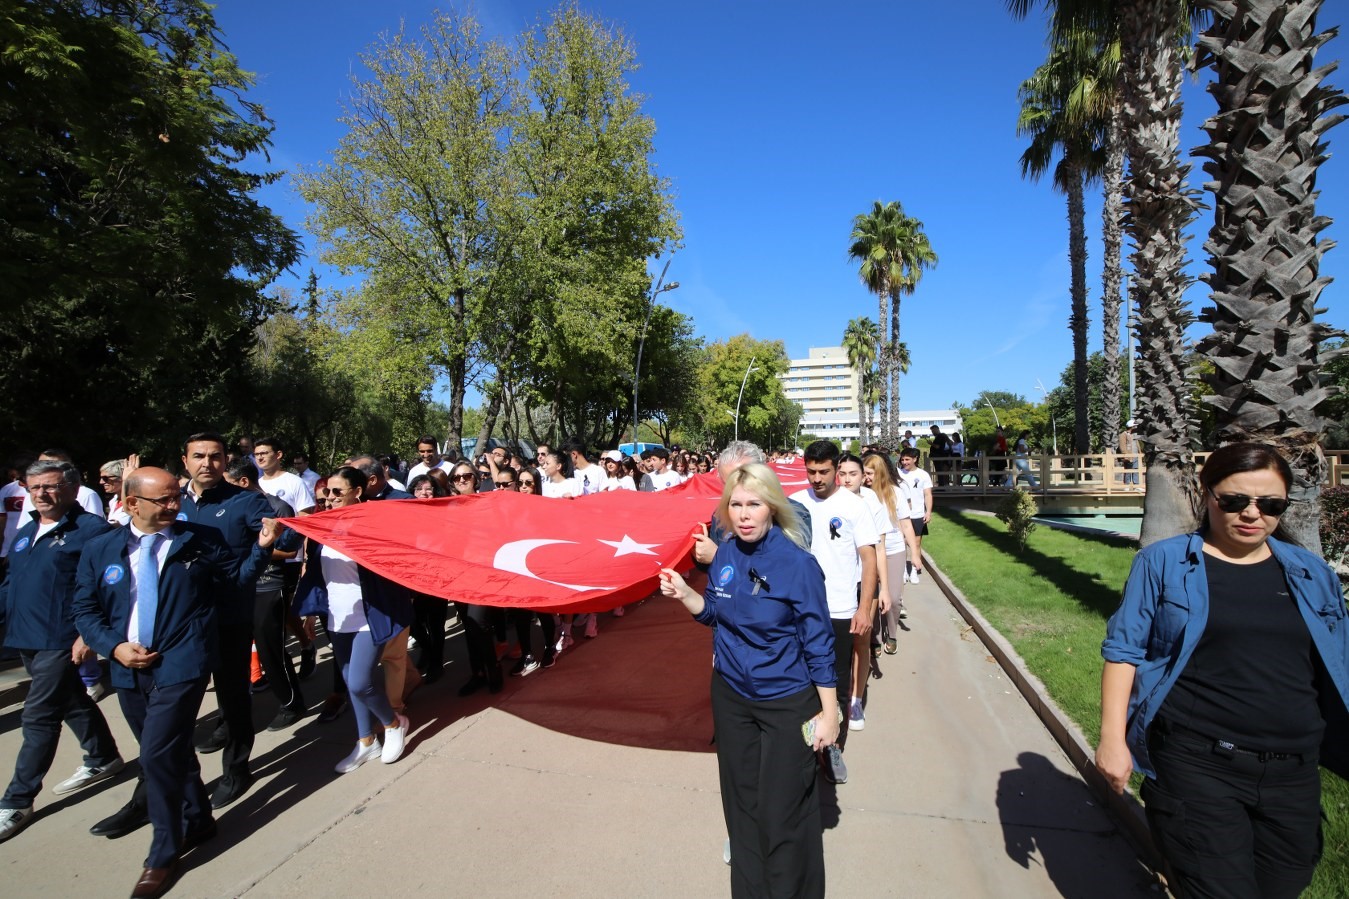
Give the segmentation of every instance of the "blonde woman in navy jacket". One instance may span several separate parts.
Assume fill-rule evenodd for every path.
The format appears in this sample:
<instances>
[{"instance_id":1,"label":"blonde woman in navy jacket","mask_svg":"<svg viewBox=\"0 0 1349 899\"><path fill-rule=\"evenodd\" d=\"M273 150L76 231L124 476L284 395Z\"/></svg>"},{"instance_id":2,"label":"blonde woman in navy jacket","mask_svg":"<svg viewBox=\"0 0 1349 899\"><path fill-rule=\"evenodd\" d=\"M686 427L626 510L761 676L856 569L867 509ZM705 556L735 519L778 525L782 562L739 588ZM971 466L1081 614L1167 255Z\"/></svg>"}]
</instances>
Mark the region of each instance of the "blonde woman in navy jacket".
<instances>
[{"instance_id":1,"label":"blonde woman in navy jacket","mask_svg":"<svg viewBox=\"0 0 1349 899\"><path fill-rule=\"evenodd\" d=\"M1269 447L1245 442L1215 450L1201 470L1206 522L1201 531L1157 542L1138 553L1103 646L1102 728L1095 764L1117 793L1123 790L1134 767L1146 776L1141 793L1155 841L1171 866L1176 893L1188 897L1297 897L1310 882L1321 853L1319 763L1343 775L1349 742L1349 622L1339 579L1321 558L1274 537L1294 479L1287 463Z\"/></svg>"},{"instance_id":2,"label":"blonde woman in navy jacket","mask_svg":"<svg viewBox=\"0 0 1349 899\"><path fill-rule=\"evenodd\" d=\"M735 536L717 549L704 595L697 594L672 570L661 571L661 592L680 600L701 624L715 625L712 700L723 808L731 846L732 896L823 896L825 891L822 831L816 781L816 752L835 742L839 731L833 632L825 596L824 575L808 549L809 539L770 468L753 462L729 473L717 517Z\"/></svg>"}]
</instances>

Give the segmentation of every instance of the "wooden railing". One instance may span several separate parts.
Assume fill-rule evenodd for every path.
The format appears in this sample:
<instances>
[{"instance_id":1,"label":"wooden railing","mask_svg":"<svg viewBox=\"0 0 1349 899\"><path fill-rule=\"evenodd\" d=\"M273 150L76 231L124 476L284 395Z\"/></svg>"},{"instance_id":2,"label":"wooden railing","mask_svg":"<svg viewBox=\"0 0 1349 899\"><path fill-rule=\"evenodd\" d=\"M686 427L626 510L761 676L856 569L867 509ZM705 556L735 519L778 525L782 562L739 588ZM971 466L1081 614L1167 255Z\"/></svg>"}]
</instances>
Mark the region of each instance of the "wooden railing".
<instances>
[{"instance_id":1,"label":"wooden railing","mask_svg":"<svg viewBox=\"0 0 1349 899\"><path fill-rule=\"evenodd\" d=\"M937 457L924 459L924 466L932 476L935 492L951 495L986 495L1006 492L1015 485L1037 493L1111 495L1141 494L1146 488L1147 470L1141 458L1109 453L1074 455L1033 454L1025 456L985 456L957 459ZM1327 474L1323 486L1349 486L1349 450L1326 450ZM1196 462L1201 468L1210 453L1195 453Z\"/></svg>"}]
</instances>

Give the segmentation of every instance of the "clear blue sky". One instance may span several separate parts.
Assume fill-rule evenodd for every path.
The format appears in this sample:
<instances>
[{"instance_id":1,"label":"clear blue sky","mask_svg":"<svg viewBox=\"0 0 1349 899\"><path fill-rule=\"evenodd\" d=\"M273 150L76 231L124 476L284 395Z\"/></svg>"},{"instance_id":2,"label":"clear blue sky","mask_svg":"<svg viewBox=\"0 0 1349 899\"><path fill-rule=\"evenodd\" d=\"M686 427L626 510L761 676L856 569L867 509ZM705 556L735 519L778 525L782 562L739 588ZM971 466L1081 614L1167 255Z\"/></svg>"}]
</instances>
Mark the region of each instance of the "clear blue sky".
<instances>
[{"instance_id":1,"label":"clear blue sky","mask_svg":"<svg viewBox=\"0 0 1349 899\"><path fill-rule=\"evenodd\" d=\"M1038 17L1015 23L999 0L918 3L688 2L629 2L583 2L580 7L618 27L635 43L641 67L631 81L657 125L655 164L672 181L685 238L669 272L682 286L661 299L694 318L698 332L711 342L745 331L760 339L782 339L792 356L804 356L809 346L837 344L849 318L877 312L846 253L852 218L876 200L897 200L924 225L940 261L903 305L902 328L914 365L901 387L904 409L933 409L968 402L983 389L1009 390L1035 399L1037 378L1051 389L1070 360L1066 202L1048 184L1023 181L1017 164L1024 142L1016 136L1017 87L1044 58L1044 24ZM250 97L262 102L275 122L273 166L286 170L326 160L342 134L336 119L352 73L361 74L360 54L383 32L426 22L438 4L401 1L222 0L216 14L227 44L259 81ZM1321 168L1319 212L1338 220L1322 236L1343 240L1349 178L1348 125L1330 132L1332 158ZM490 34L512 37L554 7L526 0L483 0L474 12ZM1100 198L1093 188L1088 209L1091 350L1100 349ZM1343 294L1349 248L1329 252L1322 272L1340 279L1321 296L1329 324L1349 329ZM1189 82L1182 148L1204 143L1200 123L1213 104L1200 85ZM287 179L262 197L302 234L306 209ZM1210 221L1202 212L1189 248L1195 276L1203 270L1202 240ZM1329 0L1320 26L1344 25L1346 2ZM1342 57L1343 36L1323 48L1318 64ZM1201 283L1188 294L1196 312L1207 296ZM1197 164L1189 177L1193 187L1203 186ZM300 265L293 287L317 259ZM1343 70L1330 81L1349 87Z\"/></svg>"}]
</instances>

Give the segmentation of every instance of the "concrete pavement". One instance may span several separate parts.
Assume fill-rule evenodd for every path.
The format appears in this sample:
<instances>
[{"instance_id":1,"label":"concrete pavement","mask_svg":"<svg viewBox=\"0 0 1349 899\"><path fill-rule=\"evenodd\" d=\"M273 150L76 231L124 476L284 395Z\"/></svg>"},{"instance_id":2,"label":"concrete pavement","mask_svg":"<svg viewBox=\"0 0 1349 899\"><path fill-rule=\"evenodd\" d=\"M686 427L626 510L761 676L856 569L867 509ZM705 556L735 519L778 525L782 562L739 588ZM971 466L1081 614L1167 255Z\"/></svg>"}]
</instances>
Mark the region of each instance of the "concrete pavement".
<instances>
[{"instance_id":1,"label":"concrete pavement","mask_svg":"<svg viewBox=\"0 0 1349 899\"><path fill-rule=\"evenodd\" d=\"M419 890L488 897L517 895L663 897L729 895L728 869L720 859L724 837L708 706L710 634L674 603L654 597L619 619L603 616L600 636L563 653L555 669L508 681L503 694L459 699L454 691L465 677L461 641L453 640L446 677L414 695L408 708L414 731L408 755L394 765L369 764L344 778L331 770L356 738L351 714L324 726L308 717L286 733L258 733L254 756L258 785L219 815L220 836L189 854L174 896L400 895ZM849 783L822 786L829 893L834 896L1001 897L1116 897L1158 895L1148 872L1013 685L929 578L906 589L910 616L896 656L882 656L869 689L867 728L848 737ZM86 829L129 797L134 766L115 781L60 798L44 792L30 828L0 847L0 873L8 896L127 896L149 843L148 828L115 842L90 836ZM18 704L0 710L0 765L6 778L19 744ZM47 788L81 764L78 747L66 731ZM101 704L129 761L136 750L113 696ZM328 666L304 684L313 705L327 692ZM275 710L269 696L258 698L255 721L263 728ZM202 758L207 781L219 775L219 756Z\"/></svg>"}]
</instances>

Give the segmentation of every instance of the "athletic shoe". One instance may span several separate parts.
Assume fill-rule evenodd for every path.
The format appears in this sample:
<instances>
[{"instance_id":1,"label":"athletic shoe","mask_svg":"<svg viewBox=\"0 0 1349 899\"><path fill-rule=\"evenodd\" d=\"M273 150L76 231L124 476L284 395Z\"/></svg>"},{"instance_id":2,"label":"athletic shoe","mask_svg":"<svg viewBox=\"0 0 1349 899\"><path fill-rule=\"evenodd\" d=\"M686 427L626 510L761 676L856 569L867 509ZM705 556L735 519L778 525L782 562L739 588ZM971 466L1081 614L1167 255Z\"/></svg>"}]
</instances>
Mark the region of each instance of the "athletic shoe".
<instances>
[{"instance_id":1,"label":"athletic shoe","mask_svg":"<svg viewBox=\"0 0 1349 899\"><path fill-rule=\"evenodd\" d=\"M99 681L87 687L86 692L90 699L96 703L107 693L106 688L103 683Z\"/></svg>"},{"instance_id":2,"label":"athletic shoe","mask_svg":"<svg viewBox=\"0 0 1349 899\"><path fill-rule=\"evenodd\" d=\"M585 629L584 634L587 639L592 639L598 636L598 615L591 613L588 618Z\"/></svg>"},{"instance_id":3,"label":"athletic shoe","mask_svg":"<svg viewBox=\"0 0 1349 899\"><path fill-rule=\"evenodd\" d=\"M834 783L839 784L847 783L848 775L847 767L843 759L841 748L836 745L830 745L826 750L828 765L828 771Z\"/></svg>"},{"instance_id":4,"label":"athletic shoe","mask_svg":"<svg viewBox=\"0 0 1349 899\"><path fill-rule=\"evenodd\" d=\"M898 611L898 619L908 619L908 614L906 609L902 604Z\"/></svg>"},{"instance_id":5,"label":"athletic shoe","mask_svg":"<svg viewBox=\"0 0 1349 899\"><path fill-rule=\"evenodd\" d=\"M352 772L368 761L381 756L382 748L379 740L375 739L367 745L358 741L353 752L335 766L335 770L340 774L347 774Z\"/></svg>"},{"instance_id":6,"label":"athletic shoe","mask_svg":"<svg viewBox=\"0 0 1349 899\"><path fill-rule=\"evenodd\" d=\"M396 761L403 753L405 746L405 740L408 733L409 723L407 717L401 714L396 714L395 726L385 728L384 735L384 744L380 754L380 761L385 764L390 764Z\"/></svg>"},{"instance_id":7,"label":"athletic shoe","mask_svg":"<svg viewBox=\"0 0 1349 899\"><path fill-rule=\"evenodd\" d=\"M554 648L556 653L560 653L574 644L574 639L570 633L563 633L557 641Z\"/></svg>"},{"instance_id":8,"label":"athletic shoe","mask_svg":"<svg viewBox=\"0 0 1349 899\"><path fill-rule=\"evenodd\" d=\"M893 655L897 653L897 642L893 637L885 638L884 645L884 650L886 654Z\"/></svg>"},{"instance_id":9,"label":"athletic shoe","mask_svg":"<svg viewBox=\"0 0 1349 899\"><path fill-rule=\"evenodd\" d=\"M862 731L865 727L865 715L861 699L853 698L850 703L848 726L850 731Z\"/></svg>"},{"instance_id":10,"label":"athletic shoe","mask_svg":"<svg viewBox=\"0 0 1349 899\"><path fill-rule=\"evenodd\" d=\"M873 658L878 658L881 654L882 648L880 643L876 642L871 644L871 654Z\"/></svg>"},{"instance_id":11,"label":"athletic shoe","mask_svg":"<svg viewBox=\"0 0 1349 899\"><path fill-rule=\"evenodd\" d=\"M510 676L517 677L527 676L540 668L540 662L531 655L524 655L510 671Z\"/></svg>"},{"instance_id":12,"label":"athletic shoe","mask_svg":"<svg viewBox=\"0 0 1349 899\"><path fill-rule=\"evenodd\" d=\"M69 793L113 777L123 769L125 762L119 757L104 765L96 767L83 766L77 769L71 777L54 786L52 792L58 795Z\"/></svg>"},{"instance_id":13,"label":"athletic shoe","mask_svg":"<svg viewBox=\"0 0 1349 899\"><path fill-rule=\"evenodd\" d=\"M311 642L308 646L302 648L300 655L300 665L297 673L299 679L303 680L308 678L313 674L316 667L317 657L317 647L315 643Z\"/></svg>"},{"instance_id":14,"label":"athletic shoe","mask_svg":"<svg viewBox=\"0 0 1349 899\"><path fill-rule=\"evenodd\" d=\"M614 617L623 617L625 614L625 608L622 606L614 608L613 613Z\"/></svg>"},{"instance_id":15,"label":"athletic shoe","mask_svg":"<svg viewBox=\"0 0 1349 899\"><path fill-rule=\"evenodd\" d=\"M23 809L0 809L0 843L14 836L30 822L33 816L33 809L31 805Z\"/></svg>"},{"instance_id":16,"label":"athletic shoe","mask_svg":"<svg viewBox=\"0 0 1349 899\"><path fill-rule=\"evenodd\" d=\"M915 569L912 575L911 583L916 585L920 583L920 577L921 573L919 570Z\"/></svg>"},{"instance_id":17,"label":"athletic shoe","mask_svg":"<svg viewBox=\"0 0 1349 899\"><path fill-rule=\"evenodd\" d=\"M556 654L553 648L549 647L544 652L542 659L542 668L547 669L554 667L556 663Z\"/></svg>"},{"instance_id":18,"label":"athletic shoe","mask_svg":"<svg viewBox=\"0 0 1349 899\"><path fill-rule=\"evenodd\" d=\"M724 843L723 854L723 860L726 865L731 865L731 846L729 836Z\"/></svg>"}]
</instances>

